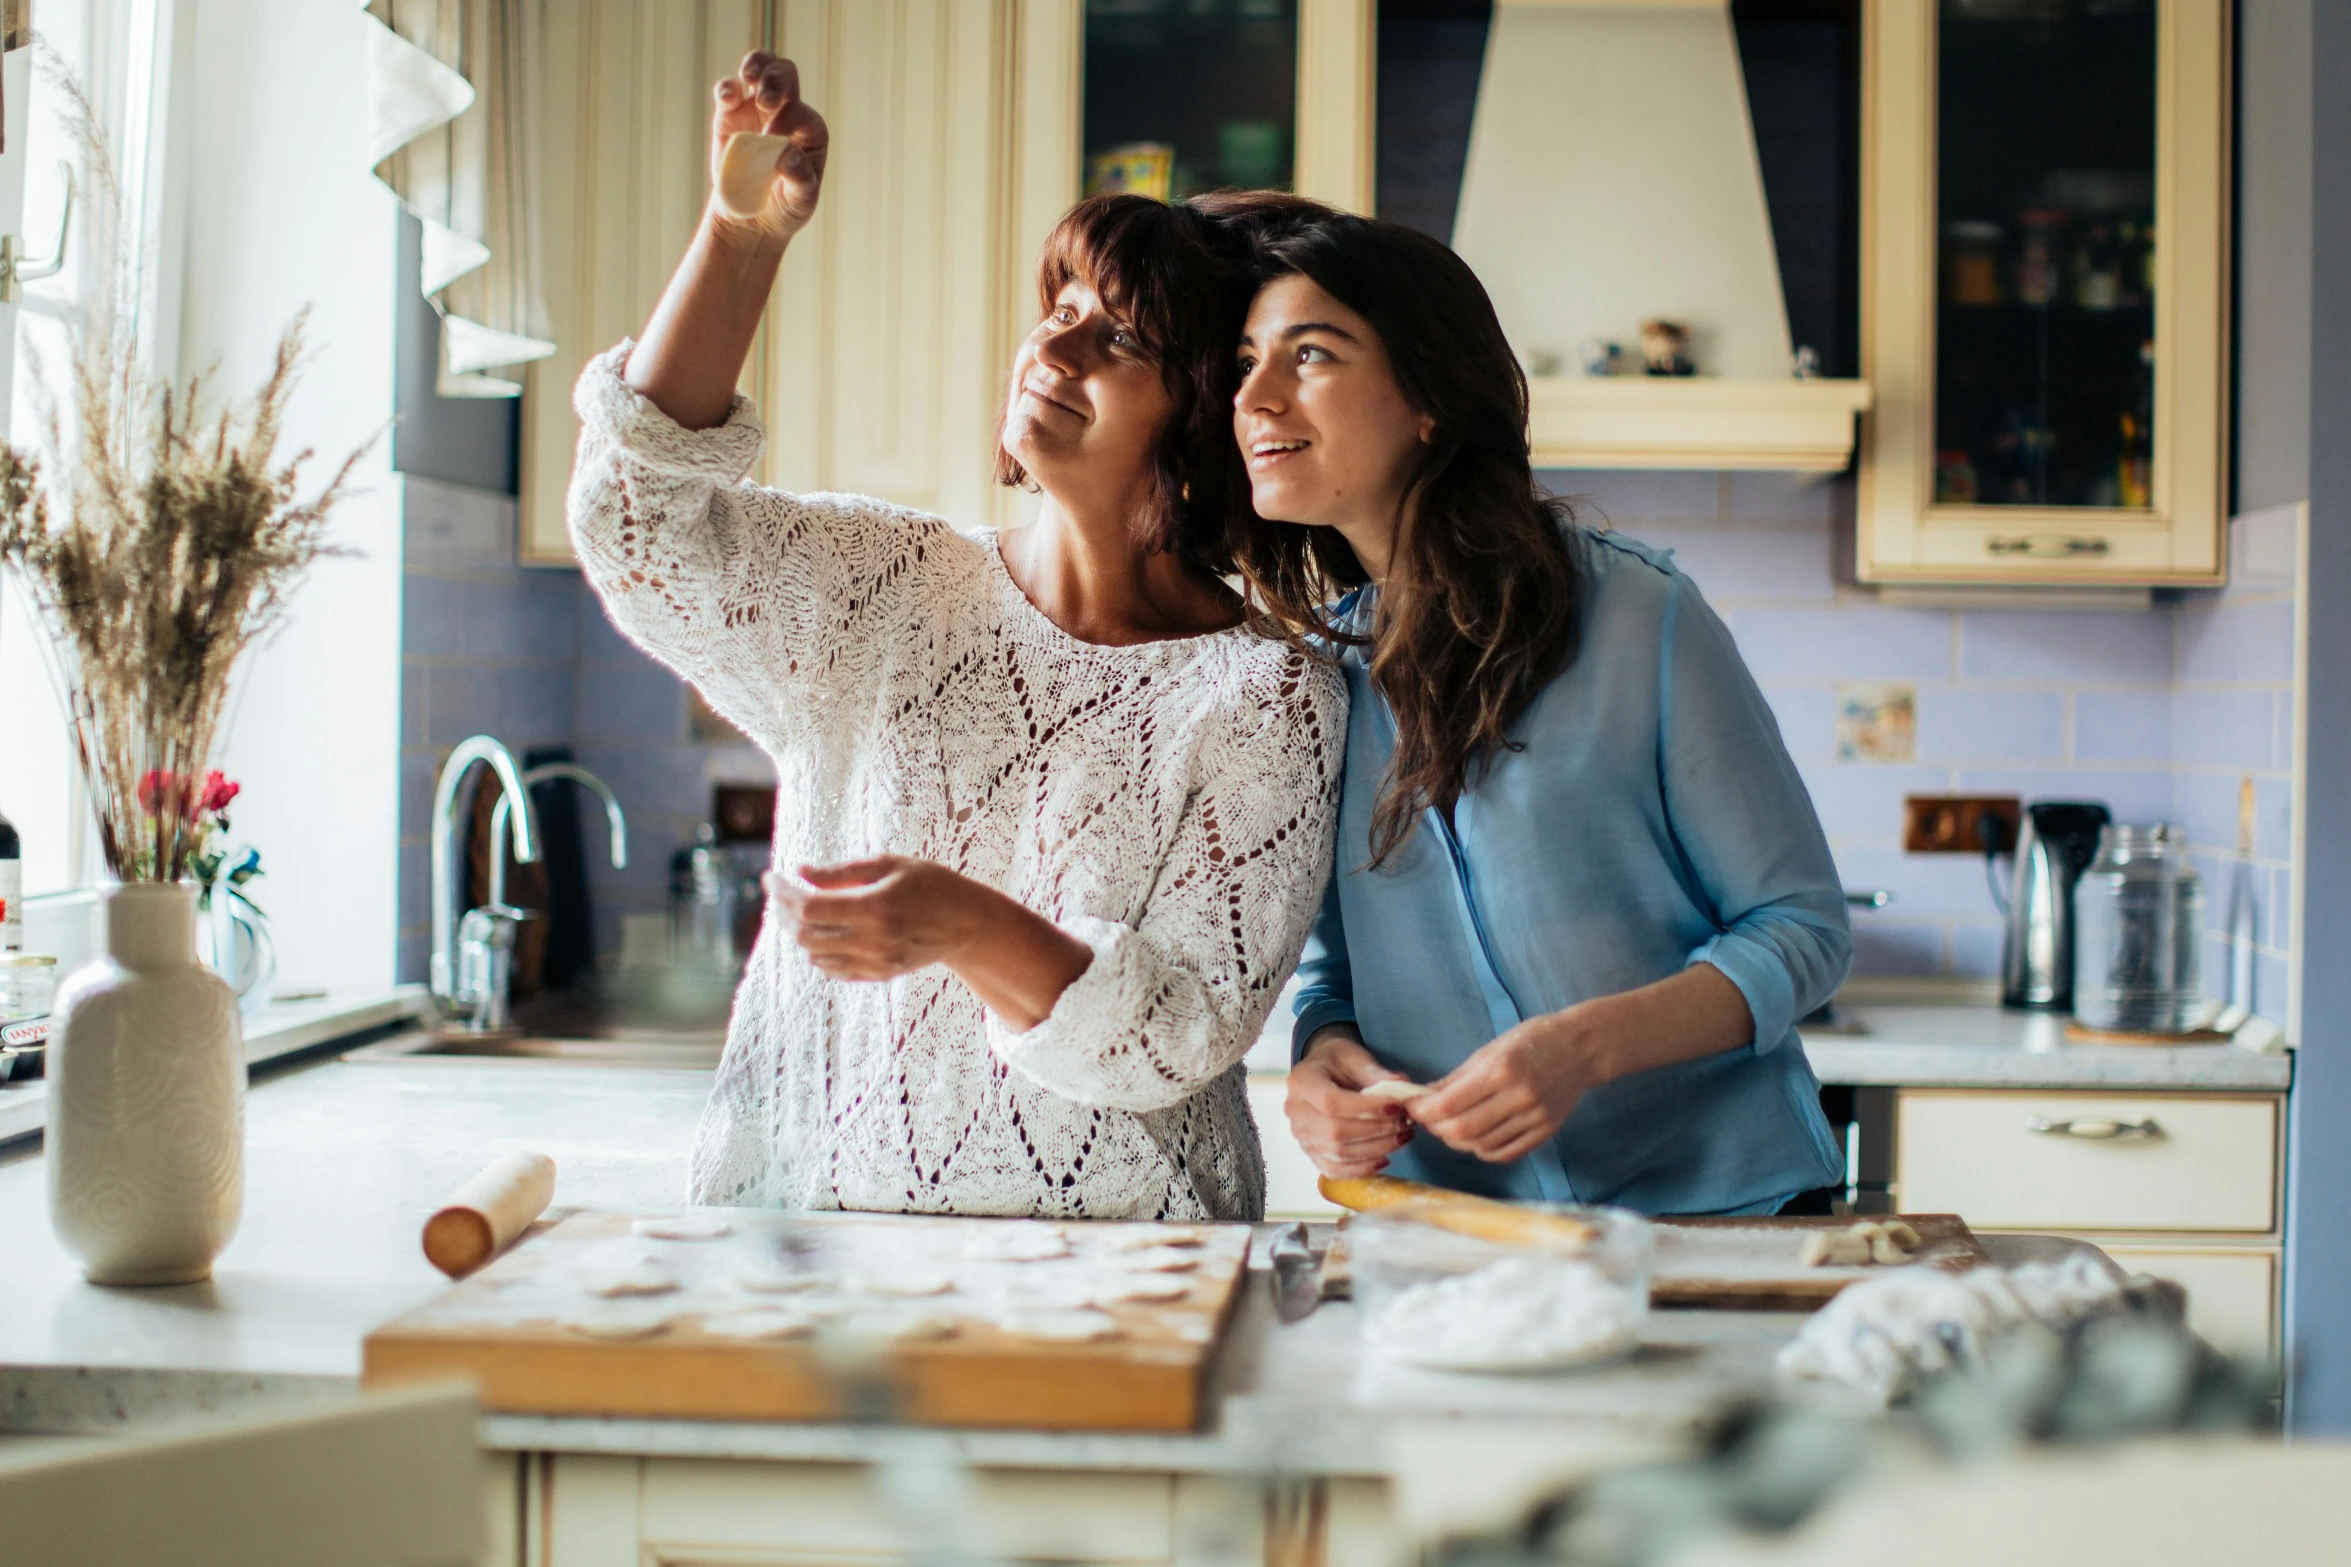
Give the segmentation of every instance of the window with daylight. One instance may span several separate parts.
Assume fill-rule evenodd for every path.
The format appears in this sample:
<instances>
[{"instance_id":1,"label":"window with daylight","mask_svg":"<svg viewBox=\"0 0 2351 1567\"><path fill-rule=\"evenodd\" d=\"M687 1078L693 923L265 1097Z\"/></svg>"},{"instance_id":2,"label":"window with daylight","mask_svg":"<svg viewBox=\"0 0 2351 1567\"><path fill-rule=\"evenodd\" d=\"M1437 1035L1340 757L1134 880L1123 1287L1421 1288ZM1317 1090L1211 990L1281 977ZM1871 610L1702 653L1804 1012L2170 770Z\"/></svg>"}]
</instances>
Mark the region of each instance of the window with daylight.
<instances>
[{"instance_id":1,"label":"window with daylight","mask_svg":"<svg viewBox=\"0 0 2351 1567\"><path fill-rule=\"evenodd\" d=\"M34 10L35 44L5 54L5 149L0 151L0 233L13 234L36 272L64 235L63 264L53 276L23 283L13 303L0 303L0 426L15 447L49 462L53 400L42 386L62 387L70 334L104 259L91 256L79 208L67 223L68 190L83 159L62 110L61 71L80 83L114 152L122 192L124 237L142 248L137 300L142 339L167 354L176 342L173 289L177 256L165 219L161 169L172 0L43 0ZM0 810L20 833L27 896L91 885L100 871L87 805L41 634L20 585L11 580L0 594Z\"/></svg>"}]
</instances>

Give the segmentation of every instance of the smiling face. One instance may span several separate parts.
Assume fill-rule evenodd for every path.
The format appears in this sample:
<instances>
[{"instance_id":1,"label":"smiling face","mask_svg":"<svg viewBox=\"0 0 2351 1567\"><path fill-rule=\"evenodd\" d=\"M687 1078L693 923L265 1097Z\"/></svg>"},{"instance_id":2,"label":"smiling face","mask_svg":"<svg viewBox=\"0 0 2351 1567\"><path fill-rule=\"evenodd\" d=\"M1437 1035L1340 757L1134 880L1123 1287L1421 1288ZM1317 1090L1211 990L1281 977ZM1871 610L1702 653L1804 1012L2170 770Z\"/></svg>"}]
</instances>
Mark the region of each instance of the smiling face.
<instances>
[{"instance_id":1,"label":"smiling face","mask_svg":"<svg viewBox=\"0 0 2351 1567\"><path fill-rule=\"evenodd\" d=\"M1240 350L1241 385L1234 406L1234 431L1246 462L1255 510L1267 520L1336 528L1345 534L1368 571L1382 576L1406 492L1435 423L1407 401L1378 335L1365 320L1304 275L1294 274L1269 283L1254 296Z\"/></svg>"},{"instance_id":2,"label":"smiling face","mask_svg":"<svg viewBox=\"0 0 2351 1567\"><path fill-rule=\"evenodd\" d=\"M1174 408L1158 362L1129 325L1113 316L1086 283L1072 279L1060 288L1049 311L1016 351L1001 438L1003 447L1049 495L1082 492L1092 496L1151 484L1154 447Z\"/></svg>"}]
</instances>

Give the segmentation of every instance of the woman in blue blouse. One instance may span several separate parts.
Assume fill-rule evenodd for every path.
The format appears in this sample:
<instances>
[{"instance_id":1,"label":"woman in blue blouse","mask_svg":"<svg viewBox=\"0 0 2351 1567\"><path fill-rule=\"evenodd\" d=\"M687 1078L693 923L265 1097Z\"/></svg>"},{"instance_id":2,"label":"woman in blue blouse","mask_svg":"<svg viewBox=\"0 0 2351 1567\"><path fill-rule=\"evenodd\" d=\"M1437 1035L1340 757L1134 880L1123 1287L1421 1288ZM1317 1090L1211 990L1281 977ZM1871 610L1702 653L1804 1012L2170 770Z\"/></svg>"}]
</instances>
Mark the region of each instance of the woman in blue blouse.
<instances>
[{"instance_id":1,"label":"woman in blue blouse","mask_svg":"<svg viewBox=\"0 0 2351 1567\"><path fill-rule=\"evenodd\" d=\"M1298 1138L1327 1175L1390 1173L1494 1196L1617 1203L1648 1212L1764 1213L1839 1176L1840 1162L1793 1022L1835 992L1849 965L1849 930L1835 867L1806 791L1726 628L1664 554L1578 524L1534 488L1523 378L1481 285L1448 248L1416 232L1282 196L1223 197L1222 212L1262 278L1242 347L1235 426L1258 514L1235 551L1265 613L1284 633L1338 647L1353 695L1336 874L1304 963L1287 1110ZM1436 1086L1404 1111L1359 1090L1397 1075Z\"/></svg>"}]
</instances>

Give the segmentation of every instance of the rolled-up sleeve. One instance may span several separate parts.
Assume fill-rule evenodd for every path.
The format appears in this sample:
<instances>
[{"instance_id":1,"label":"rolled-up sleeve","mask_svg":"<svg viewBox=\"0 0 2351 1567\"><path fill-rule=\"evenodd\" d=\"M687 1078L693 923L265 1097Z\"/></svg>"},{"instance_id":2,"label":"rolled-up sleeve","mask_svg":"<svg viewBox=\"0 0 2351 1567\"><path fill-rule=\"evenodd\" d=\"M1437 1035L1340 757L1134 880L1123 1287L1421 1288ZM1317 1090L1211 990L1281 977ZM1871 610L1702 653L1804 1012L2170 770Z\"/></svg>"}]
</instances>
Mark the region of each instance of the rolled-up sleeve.
<instances>
[{"instance_id":1,"label":"rolled-up sleeve","mask_svg":"<svg viewBox=\"0 0 2351 1567\"><path fill-rule=\"evenodd\" d=\"M1838 872L1808 792L1782 741L1774 715L1739 655L1730 633L1686 578L1676 578L1664 619L1661 653L1661 768L1668 821L1684 862L1718 929L1688 954L1688 963L1711 963L1740 989L1754 1021L1753 1048L1770 1051L1794 1037L1794 1022L1831 997L1844 980L1851 958L1850 929Z\"/></svg>"}]
</instances>

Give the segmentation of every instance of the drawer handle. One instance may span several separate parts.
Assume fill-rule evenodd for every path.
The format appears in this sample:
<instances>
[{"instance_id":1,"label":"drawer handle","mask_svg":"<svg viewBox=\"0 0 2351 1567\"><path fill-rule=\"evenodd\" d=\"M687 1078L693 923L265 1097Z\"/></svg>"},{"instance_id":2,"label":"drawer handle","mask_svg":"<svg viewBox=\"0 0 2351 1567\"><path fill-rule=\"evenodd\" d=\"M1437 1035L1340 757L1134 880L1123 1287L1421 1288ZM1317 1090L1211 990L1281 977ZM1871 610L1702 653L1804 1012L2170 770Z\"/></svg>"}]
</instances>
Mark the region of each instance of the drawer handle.
<instances>
[{"instance_id":1,"label":"drawer handle","mask_svg":"<svg viewBox=\"0 0 2351 1567\"><path fill-rule=\"evenodd\" d=\"M2103 555L2110 552L2110 541L2102 537L2047 534L2035 534L2026 536L1991 537L1986 540L1987 553L1998 556L2022 556L2035 559L2065 559L2085 555Z\"/></svg>"},{"instance_id":2,"label":"drawer handle","mask_svg":"<svg viewBox=\"0 0 2351 1567\"><path fill-rule=\"evenodd\" d=\"M2095 1141L2160 1138L2163 1134L2158 1124L2151 1118L2130 1121L2079 1118L2053 1121L2036 1115L2025 1122L2025 1129L2031 1133Z\"/></svg>"}]
</instances>

